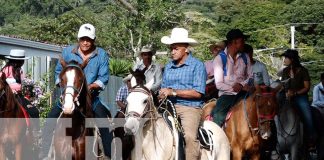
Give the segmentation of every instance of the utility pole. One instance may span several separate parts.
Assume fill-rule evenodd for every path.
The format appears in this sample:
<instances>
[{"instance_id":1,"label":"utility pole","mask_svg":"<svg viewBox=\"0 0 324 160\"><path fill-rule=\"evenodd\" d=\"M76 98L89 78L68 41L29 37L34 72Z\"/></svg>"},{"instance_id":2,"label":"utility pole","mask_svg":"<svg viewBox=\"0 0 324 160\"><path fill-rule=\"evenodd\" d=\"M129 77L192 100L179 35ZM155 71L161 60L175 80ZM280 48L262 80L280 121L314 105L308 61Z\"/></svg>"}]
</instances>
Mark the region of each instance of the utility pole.
<instances>
[{"instance_id":1,"label":"utility pole","mask_svg":"<svg viewBox=\"0 0 324 160\"><path fill-rule=\"evenodd\" d=\"M294 49L295 47L295 26L291 26L290 29L291 27L291 49Z\"/></svg>"}]
</instances>

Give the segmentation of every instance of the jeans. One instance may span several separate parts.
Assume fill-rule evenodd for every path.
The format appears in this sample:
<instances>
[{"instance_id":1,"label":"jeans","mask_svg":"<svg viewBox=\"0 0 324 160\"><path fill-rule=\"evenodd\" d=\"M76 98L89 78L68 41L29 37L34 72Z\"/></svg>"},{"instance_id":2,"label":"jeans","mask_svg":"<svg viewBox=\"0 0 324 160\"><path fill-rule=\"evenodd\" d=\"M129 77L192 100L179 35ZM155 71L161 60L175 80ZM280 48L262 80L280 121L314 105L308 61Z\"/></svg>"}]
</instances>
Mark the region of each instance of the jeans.
<instances>
[{"instance_id":1,"label":"jeans","mask_svg":"<svg viewBox=\"0 0 324 160\"><path fill-rule=\"evenodd\" d=\"M213 109L212 113L214 121L214 122L220 126L221 126L224 124L226 116L229 110L238 102L245 97L249 95L246 94L248 93L243 91L241 92L240 92L236 95L223 95L218 98L216 103L216 107Z\"/></svg>"},{"instance_id":2,"label":"jeans","mask_svg":"<svg viewBox=\"0 0 324 160\"><path fill-rule=\"evenodd\" d=\"M310 137L315 138L316 133L311 112L311 109L309 104L308 97L307 95L299 95L292 98L294 99L291 100L297 108L299 112L300 113L306 128L306 132L308 133L308 136L312 136Z\"/></svg>"},{"instance_id":3,"label":"jeans","mask_svg":"<svg viewBox=\"0 0 324 160\"><path fill-rule=\"evenodd\" d=\"M52 108L50 112L48 113L48 117L46 121L42 130L43 137L42 144L42 148L40 157L42 158L47 157L51 144L51 143L53 136L53 132L55 129L57 121L57 119L62 111L58 102L57 105L53 107ZM111 144L113 137L113 133L109 132L109 128L99 128L99 132L100 132L104 150L105 155L109 157L111 157ZM99 102L93 103L97 106L93 107L94 111L94 117L97 118L106 118L108 122L104 122L97 120L95 121L98 123L107 123L106 126L108 126L107 124L109 123L107 117L111 117L109 110L101 103L99 99L98 98Z\"/></svg>"}]
</instances>

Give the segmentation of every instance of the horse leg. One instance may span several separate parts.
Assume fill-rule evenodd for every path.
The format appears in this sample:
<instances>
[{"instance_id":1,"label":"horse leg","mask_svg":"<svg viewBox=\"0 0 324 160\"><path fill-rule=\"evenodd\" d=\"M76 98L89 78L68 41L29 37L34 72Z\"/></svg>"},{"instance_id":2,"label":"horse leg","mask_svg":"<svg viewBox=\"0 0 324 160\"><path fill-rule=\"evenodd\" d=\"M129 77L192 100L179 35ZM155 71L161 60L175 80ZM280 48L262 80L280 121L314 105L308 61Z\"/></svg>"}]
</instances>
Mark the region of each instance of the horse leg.
<instances>
[{"instance_id":1,"label":"horse leg","mask_svg":"<svg viewBox=\"0 0 324 160\"><path fill-rule=\"evenodd\" d=\"M21 143L17 143L15 147L15 156L16 160L21 160L22 158L22 144Z\"/></svg>"},{"instance_id":2,"label":"horse leg","mask_svg":"<svg viewBox=\"0 0 324 160\"><path fill-rule=\"evenodd\" d=\"M232 160L242 160L242 158L243 154L244 154L242 149L238 146L233 146L232 150L232 154L233 156Z\"/></svg>"},{"instance_id":3,"label":"horse leg","mask_svg":"<svg viewBox=\"0 0 324 160\"><path fill-rule=\"evenodd\" d=\"M1 146L0 144L0 159L3 160L6 158L5 155L4 149L2 144Z\"/></svg>"}]
</instances>

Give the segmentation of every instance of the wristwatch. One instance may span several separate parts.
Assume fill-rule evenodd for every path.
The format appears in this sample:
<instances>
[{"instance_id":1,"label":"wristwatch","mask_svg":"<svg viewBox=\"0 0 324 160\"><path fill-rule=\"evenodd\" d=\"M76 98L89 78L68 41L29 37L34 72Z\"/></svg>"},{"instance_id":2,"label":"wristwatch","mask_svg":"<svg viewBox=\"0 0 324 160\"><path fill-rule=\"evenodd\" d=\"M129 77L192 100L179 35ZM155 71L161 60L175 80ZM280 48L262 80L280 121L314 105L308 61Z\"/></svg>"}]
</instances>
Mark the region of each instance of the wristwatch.
<instances>
[{"instance_id":1,"label":"wristwatch","mask_svg":"<svg viewBox=\"0 0 324 160\"><path fill-rule=\"evenodd\" d=\"M177 96L177 94L175 90L173 88L172 91L172 96L175 97Z\"/></svg>"}]
</instances>

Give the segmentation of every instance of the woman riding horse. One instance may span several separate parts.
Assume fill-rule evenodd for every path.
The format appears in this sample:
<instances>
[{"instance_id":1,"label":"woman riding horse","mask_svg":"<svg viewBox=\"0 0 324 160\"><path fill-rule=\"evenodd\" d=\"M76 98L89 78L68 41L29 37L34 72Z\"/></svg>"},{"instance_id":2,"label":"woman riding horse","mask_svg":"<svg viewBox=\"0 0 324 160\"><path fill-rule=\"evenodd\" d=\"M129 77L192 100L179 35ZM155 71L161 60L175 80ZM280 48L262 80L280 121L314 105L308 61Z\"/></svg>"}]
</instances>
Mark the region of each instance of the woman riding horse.
<instances>
[{"instance_id":1,"label":"woman riding horse","mask_svg":"<svg viewBox=\"0 0 324 160\"><path fill-rule=\"evenodd\" d=\"M5 74L6 80L19 103L26 109L29 114L31 118L39 118L39 111L36 107L31 105L31 104L22 94L22 81L24 80L25 76L21 67L24 63L24 60L29 59L29 57L25 57L25 51L23 50L14 49L10 51L10 55L6 57L8 61L1 71Z\"/></svg>"}]
</instances>

